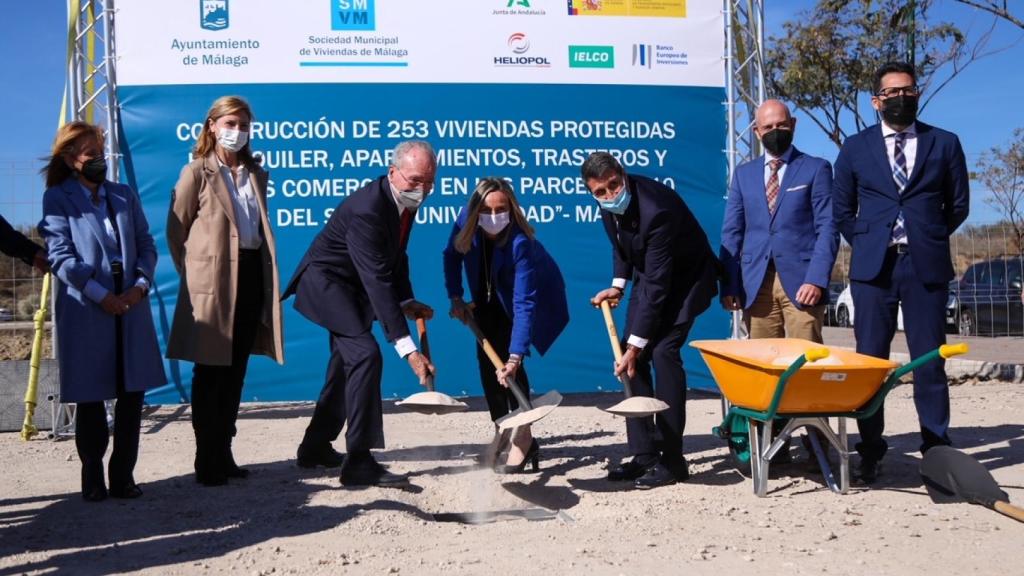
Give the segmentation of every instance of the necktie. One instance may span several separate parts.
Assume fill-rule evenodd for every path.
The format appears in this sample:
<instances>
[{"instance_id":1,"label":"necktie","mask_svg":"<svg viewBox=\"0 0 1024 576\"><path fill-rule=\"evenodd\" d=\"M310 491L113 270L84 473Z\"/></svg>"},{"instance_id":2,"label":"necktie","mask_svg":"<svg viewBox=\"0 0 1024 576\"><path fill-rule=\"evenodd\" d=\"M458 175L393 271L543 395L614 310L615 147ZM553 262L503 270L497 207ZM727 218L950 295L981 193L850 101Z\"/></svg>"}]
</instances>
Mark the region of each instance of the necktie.
<instances>
[{"instance_id":1,"label":"necktie","mask_svg":"<svg viewBox=\"0 0 1024 576\"><path fill-rule=\"evenodd\" d=\"M778 172L783 163L782 159L774 159L768 163L771 170L769 178L766 185L766 194L769 213L774 214L776 207L778 192L780 187L778 175Z\"/></svg>"},{"instance_id":2,"label":"necktie","mask_svg":"<svg viewBox=\"0 0 1024 576\"><path fill-rule=\"evenodd\" d=\"M906 133L897 133L894 137L893 178L897 185L899 194L902 195L906 187L908 180L907 168L904 147L906 137ZM891 239L893 243L907 243L907 238L902 211L900 211L893 226Z\"/></svg>"},{"instance_id":3,"label":"necktie","mask_svg":"<svg viewBox=\"0 0 1024 576\"><path fill-rule=\"evenodd\" d=\"M403 210L400 221L400 246L402 251L406 251L407 244L409 239L409 235L414 216L414 211L407 208Z\"/></svg>"}]
</instances>

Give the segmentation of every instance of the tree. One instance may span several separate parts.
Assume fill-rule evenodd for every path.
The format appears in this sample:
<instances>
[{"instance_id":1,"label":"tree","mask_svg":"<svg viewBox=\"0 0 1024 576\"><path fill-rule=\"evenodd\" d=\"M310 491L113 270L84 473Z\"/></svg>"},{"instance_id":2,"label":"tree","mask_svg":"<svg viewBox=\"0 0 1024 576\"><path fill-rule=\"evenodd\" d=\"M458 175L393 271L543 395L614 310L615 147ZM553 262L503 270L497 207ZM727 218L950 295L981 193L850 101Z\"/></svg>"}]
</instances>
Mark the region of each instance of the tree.
<instances>
[{"instance_id":1,"label":"tree","mask_svg":"<svg viewBox=\"0 0 1024 576\"><path fill-rule=\"evenodd\" d=\"M1024 253L1024 128L1018 128L1014 133L1014 139L1007 148L994 147L979 159L974 177L982 183L991 193L986 202L999 211L1012 232L1011 238L1018 253Z\"/></svg>"},{"instance_id":2,"label":"tree","mask_svg":"<svg viewBox=\"0 0 1024 576\"><path fill-rule=\"evenodd\" d=\"M1001 4L994 0L983 1L981 0L955 0L959 3L986 11L1019 27L1024 29L1024 21L1010 13L1008 6L1008 0L1002 0Z\"/></svg>"},{"instance_id":3,"label":"tree","mask_svg":"<svg viewBox=\"0 0 1024 576\"><path fill-rule=\"evenodd\" d=\"M847 136L874 123L874 112L860 96L871 91L874 71L886 62L894 60L913 61L917 69L918 83L924 92L919 108L923 110L935 95L973 61L990 53L984 52L996 22L972 44L957 26L948 22L932 22L929 15L934 0L819 0L813 10L805 11L783 25L785 36L769 38L766 61L771 91L805 113L840 147Z\"/></svg>"}]
</instances>

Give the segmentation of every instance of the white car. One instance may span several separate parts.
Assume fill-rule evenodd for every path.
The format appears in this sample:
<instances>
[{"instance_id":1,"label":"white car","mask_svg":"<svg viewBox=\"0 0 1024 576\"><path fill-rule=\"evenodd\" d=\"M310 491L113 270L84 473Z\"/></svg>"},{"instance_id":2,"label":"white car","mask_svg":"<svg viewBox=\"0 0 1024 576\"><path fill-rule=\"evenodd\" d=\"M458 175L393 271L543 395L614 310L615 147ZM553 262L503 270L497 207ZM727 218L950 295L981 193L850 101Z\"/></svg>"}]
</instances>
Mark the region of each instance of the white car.
<instances>
[{"instance_id":1,"label":"white car","mask_svg":"<svg viewBox=\"0 0 1024 576\"><path fill-rule=\"evenodd\" d=\"M851 327L854 325L855 311L851 293L850 286L847 286L840 294L837 300L836 307L836 317L837 325L841 327ZM898 310L897 323L897 330L904 331L902 307L901 305Z\"/></svg>"}]
</instances>

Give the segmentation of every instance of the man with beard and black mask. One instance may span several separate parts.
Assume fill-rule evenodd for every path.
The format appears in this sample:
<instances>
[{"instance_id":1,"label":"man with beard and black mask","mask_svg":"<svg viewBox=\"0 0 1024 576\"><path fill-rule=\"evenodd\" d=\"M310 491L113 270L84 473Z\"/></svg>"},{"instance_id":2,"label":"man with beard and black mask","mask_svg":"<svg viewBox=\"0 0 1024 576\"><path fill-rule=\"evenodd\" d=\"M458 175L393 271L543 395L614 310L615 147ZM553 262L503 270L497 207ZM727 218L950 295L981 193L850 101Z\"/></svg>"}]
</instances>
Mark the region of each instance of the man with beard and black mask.
<instances>
[{"instance_id":1,"label":"man with beard and black mask","mask_svg":"<svg viewBox=\"0 0 1024 576\"><path fill-rule=\"evenodd\" d=\"M906 63L887 63L876 72L871 102L883 121L847 139L836 162L833 192L833 208L837 228L853 247L849 271L855 313L856 352L887 359L897 324L898 309L902 305L906 338L911 358L916 358L945 343L945 312L949 281L955 277L950 255L949 238L969 214L969 178L963 151L956 135L916 120L919 94L914 67ZM922 436L921 453L935 446L951 444L948 432L950 413L948 383L942 362L931 362L914 371L914 396ZM861 457L859 468L860 481L870 485L878 478L879 464L886 451L882 408L874 416L858 421L861 441L855 446Z\"/></svg>"},{"instance_id":2,"label":"man with beard and black mask","mask_svg":"<svg viewBox=\"0 0 1024 576\"><path fill-rule=\"evenodd\" d=\"M785 105L777 100L767 100L757 109L755 132L766 153L736 168L730 188L723 222L720 256L724 270L721 303L729 311L743 311L743 321L751 338L799 338L821 343L823 318L827 302L827 288L838 247L838 235L833 224L831 199L832 171L829 162L803 153L792 145L796 122ZM786 463L790 458L788 440L773 461Z\"/></svg>"},{"instance_id":3,"label":"man with beard and black mask","mask_svg":"<svg viewBox=\"0 0 1024 576\"><path fill-rule=\"evenodd\" d=\"M424 386L435 367L417 349L410 336L406 318L431 320L434 310L414 299L406 250L416 210L433 188L437 162L432 147L424 141L407 141L396 145L387 174L359 189L341 203L305 254L281 299L296 294L295 308L305 317L329 331L331 352L325 383L297 454L299 467L341 467L340 480L343 485L406 485L407 477L389 472L372 457L370 449L384 447L381 390L383 357L370 328L376 318L384 334ZM347 421L346 444L348 455L344 458L331 447Z\"/></svg>"}]
</instances>

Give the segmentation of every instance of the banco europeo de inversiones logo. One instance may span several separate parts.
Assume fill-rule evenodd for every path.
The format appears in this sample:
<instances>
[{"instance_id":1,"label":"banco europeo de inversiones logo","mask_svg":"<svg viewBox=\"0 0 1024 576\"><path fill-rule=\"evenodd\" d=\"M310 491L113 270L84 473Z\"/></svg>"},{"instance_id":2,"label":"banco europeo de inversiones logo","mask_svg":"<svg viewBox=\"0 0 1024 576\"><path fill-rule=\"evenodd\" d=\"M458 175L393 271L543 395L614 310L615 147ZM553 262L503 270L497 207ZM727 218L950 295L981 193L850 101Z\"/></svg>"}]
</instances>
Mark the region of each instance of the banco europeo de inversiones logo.
<instances>
[{"instance_id":1,"label":"banco europeo de inversiones logo","mask_svg":"<svg viewBox=\"0 0 1024 576\"><path fill-rule=\"evenodd\" d=\"M632 65L635 66L651 68L653 66L654 54L653 45L647 44L633 44L632 49Z\"/></svg>"},{"instance_id":2,"label":"banco europeo de inversiones logo","mask_svg":"<svg viewBox=\"0 0 1024 576\"><path fill-rule=\"evenodd\" d=\"M572 68L614 68L614 46L595 46L569 45L569 66Z\"/></svg>"},{"instance_id":3,"label":"banco europeo de inversiones logo","mask_svg":"<svg viewBox=\"0 0 1024 576\"><path fill-rule=\"evenodd\" d=\"M375 30L375 17L374 0L330 0L331 6L331 14L332 30Z\"/></svg>"},{"instance_id":4,"label":"banco europeo de inversiones logo","mask_svg":"<svg viewBox=\"0 0 1024 576\"><path fill-rule=\"evenodd\" d=\"M216 31L226 29L229 23L228 4L228 0L200 0L200 25L203 29Z\"/></svg>"}]
</instances>

